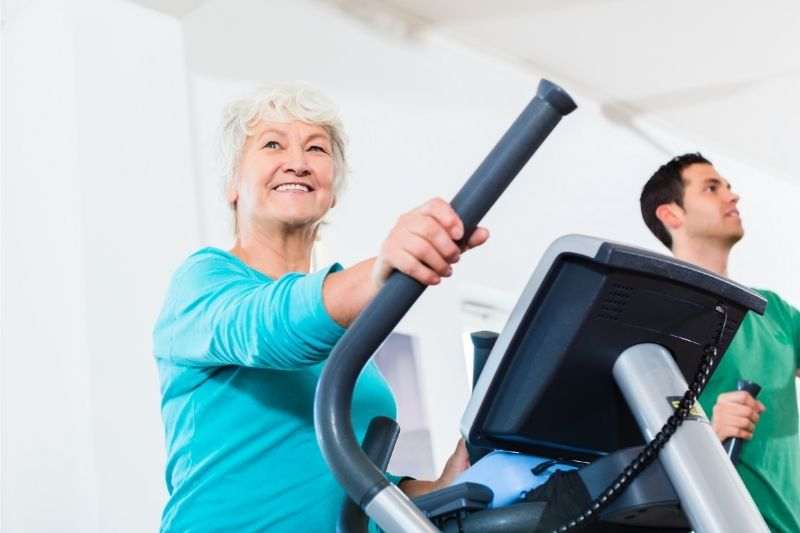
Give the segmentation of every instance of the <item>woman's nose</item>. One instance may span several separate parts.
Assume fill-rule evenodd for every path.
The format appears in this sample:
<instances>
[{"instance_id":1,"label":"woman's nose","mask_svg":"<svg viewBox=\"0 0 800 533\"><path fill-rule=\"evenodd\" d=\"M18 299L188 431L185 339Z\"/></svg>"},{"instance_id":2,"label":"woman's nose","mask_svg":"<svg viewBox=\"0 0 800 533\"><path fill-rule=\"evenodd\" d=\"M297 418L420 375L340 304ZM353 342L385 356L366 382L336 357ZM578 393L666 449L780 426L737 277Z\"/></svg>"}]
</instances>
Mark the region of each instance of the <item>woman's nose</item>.
<instances>
[{"instance_id":1,"label":"woman's nose","mask_svg":"<svg viewBox=\"0 0 800 533\"><path fill-rule=\"evenodd\" d=\"M305 151L300 147L296 147L289 150L289 157L285 165L285 171L293 173L298 176L304 176L310 174L310 168L307 162Z\"/></svg>"}]
</instances>

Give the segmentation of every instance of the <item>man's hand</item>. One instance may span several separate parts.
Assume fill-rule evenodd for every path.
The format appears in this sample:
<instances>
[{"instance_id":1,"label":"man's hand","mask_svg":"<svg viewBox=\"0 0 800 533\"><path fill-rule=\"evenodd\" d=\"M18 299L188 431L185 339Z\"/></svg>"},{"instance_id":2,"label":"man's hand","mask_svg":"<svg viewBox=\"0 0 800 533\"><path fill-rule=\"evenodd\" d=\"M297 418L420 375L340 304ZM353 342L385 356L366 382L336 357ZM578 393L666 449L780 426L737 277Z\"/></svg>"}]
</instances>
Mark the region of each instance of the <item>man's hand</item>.
<instances>
[{"instance_id":1,"label":"man's hand","mask_svg":"<svg viewBox=\"0 0 800 533\"><path fill-rule=\"evenodd\" d=\"M740 438L750 440L761 415L766 409L764 405L745 391L734 391L719 395L713 409L712 426L719 439L723 441L728 438Z\"/></svg>"},{"instance_id":2,"label":"man's hand","mask_svg":"<svg viewBox=\"0 0 800 533\"><path fill-rule=\"evenodd\" d=\"M423 284L428 285L438 284L443 277L449 277L452 273L451 265L459 261L462 252L482 244L489 238L488 230L480 227L473 232L465 246L461 249L456 242L464 237L464 228L462 222L449 203L440 198L436 198L401 216L385 241L374 264L372 273L374 282L380 287L394 269L399 270Z\"/></svg>"}]
</instances>

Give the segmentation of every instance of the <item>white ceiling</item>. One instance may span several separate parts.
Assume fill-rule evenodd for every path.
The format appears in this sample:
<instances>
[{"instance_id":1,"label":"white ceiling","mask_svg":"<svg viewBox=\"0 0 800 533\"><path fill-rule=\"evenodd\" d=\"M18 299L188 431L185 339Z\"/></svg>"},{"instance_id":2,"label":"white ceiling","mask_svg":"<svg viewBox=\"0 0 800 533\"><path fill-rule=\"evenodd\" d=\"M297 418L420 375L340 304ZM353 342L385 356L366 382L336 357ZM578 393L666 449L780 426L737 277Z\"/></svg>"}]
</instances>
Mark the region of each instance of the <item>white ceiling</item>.
<instances>
[{"instance_id":1,"label":"white ceiling","mask_svg":"<svg viewBox=\"0 0 800 533\"><path fill-rule=\"evenodd\" d=\"M131 0L132 2L175 17L180 18L197 8L208 0Z\"/></svg>"},{"instance_id":2,"label":"white ceiling","mask_svg":"<svg viewBox=\"0 0 800 533\"><path fill-rule=\"evenodd\" d=\"M474 0L392 0L397 10L418 17L429 25L472 43L576 80L615 98L660 103L666 95L668 104L685 93L723 86L728 89L758 81L800 74L800 4L794 0L769 2L672 0L668 2L641 0L495 0L491 3ZM367 3L363 0L356 2L337 2L341 5ZM372 4L386 4L376 0Z\"/></svg>"},{"instance_id":3,"label":"white ceiling","mask_svg":"<svg viewBox=\"0 0 800 533\"><path fill-rule=\"evenodd\" d=\"M651 0L455 0L331 0L342 9L363 19L371 12L385 15L388 10L416 31L437 33L551 76L567 86L573 86L595 97L610 118L635 128L643 119L663 124L696 143L696 149L721 152L800 184L800 159L797 147L800 142L800 2L789 0L754 2L747 0L672 0L664 3Z\"/></svg>"},{"instance_id":4,"label":"white ceiling","mask_svg":"<svg viewBox=\"0 0 800 533\"><path fill-rule=\"evenodd\" d=\"M642 118L664 124L696 143L696 149L721 152L800 184L800 159L797 148L800 138L800 2L789 0L754 2L750 0L671 0L667 2L650 0L322 0L373 27L398 30L407 34L434 34L460 42L488 54L546 74L597 99L610 118L635 128ZM181 17L205 0L136 0L141 3Z\"/></svg>"}]
</instances>

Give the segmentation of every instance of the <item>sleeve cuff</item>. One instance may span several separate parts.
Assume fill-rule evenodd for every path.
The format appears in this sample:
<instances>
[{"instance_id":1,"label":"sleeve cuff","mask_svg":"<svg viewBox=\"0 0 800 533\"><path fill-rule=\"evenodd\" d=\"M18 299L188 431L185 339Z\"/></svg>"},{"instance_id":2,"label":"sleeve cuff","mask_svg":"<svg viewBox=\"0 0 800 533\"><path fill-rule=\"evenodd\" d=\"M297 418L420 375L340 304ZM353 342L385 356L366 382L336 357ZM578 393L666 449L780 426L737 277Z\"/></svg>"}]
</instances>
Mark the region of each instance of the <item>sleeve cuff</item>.
<instances>
[{"instance_id":1,"label":"sleeve cuff","mask_svg":"<svg viewBox=\"0 0 800 533\"><path fill-rule=\"evenodd\" d=\"M416 479L408 476L397 476L386 471L384 474L388 481L397 487L403 481L408 480L412 480Z\"/></svg>"}]
</instances>

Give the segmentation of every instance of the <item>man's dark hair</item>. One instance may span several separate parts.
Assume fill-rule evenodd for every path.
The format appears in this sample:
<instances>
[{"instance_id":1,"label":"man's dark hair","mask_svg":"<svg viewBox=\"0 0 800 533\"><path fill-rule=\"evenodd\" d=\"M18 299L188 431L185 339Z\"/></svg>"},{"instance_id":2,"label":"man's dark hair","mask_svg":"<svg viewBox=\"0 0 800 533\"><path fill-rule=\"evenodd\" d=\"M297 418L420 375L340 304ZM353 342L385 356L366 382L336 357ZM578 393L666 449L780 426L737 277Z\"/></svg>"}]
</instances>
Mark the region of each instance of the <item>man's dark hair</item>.
<instances>
[{"instance_id":1,"label":"man's dark hair","mask_svg":"<svg viewBox=\"0 0 800 533\"><path fill-rule=\"evenodd\" d=\"M684 184L682 177L682 170L693 164L713 164L698 152L676 156L658 169L644 186L640 198L640 208L645 223L654 235L668 248L672 249L672 238L669 232L656 215L656 210L660 205L674 203L683 208Z\"/></svg>"}]
</instances>

